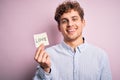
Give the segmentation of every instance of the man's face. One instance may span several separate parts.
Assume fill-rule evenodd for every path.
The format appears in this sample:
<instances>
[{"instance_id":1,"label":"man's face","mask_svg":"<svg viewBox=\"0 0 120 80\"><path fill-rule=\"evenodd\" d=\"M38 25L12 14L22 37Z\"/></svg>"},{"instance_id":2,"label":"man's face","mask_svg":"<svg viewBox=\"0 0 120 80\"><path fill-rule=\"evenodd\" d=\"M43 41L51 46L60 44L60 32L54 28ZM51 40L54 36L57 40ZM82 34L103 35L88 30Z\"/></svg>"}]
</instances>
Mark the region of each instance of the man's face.
<instances>
[{"instance_id":1,"label":"man's face","mask_svg":"<svg viewBox=\"0 0 120 80\"><path fill-rule=\"evenodd\" d=\"M60 19L59 31L62 33L65 41L72 41L77 39L82 38L82 34L83 28L85 24L85 22L83 19L82 21L77 11L72 10L68 12L63 14Z\"/></svg>"}]
</instances>

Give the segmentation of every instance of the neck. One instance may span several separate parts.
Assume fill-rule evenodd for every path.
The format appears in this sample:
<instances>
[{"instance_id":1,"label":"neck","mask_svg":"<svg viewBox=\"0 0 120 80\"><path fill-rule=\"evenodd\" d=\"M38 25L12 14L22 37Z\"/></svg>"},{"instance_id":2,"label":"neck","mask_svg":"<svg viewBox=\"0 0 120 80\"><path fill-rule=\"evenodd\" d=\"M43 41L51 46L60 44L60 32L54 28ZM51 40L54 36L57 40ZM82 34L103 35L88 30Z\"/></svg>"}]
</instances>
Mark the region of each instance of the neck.
<instances>
[{"instance_id":1,"label":"neck","mask_svg":"<svg viewBox=\"0 0 120 80\"><path fill-rule=\"evenodd\" d=\"M84 43L84 39L81 37L78 39L72 40L66 41L68 40L64 40L66 44L67 44L73 48L74 49L79 45Z\"/></svg>"}]
</instances>

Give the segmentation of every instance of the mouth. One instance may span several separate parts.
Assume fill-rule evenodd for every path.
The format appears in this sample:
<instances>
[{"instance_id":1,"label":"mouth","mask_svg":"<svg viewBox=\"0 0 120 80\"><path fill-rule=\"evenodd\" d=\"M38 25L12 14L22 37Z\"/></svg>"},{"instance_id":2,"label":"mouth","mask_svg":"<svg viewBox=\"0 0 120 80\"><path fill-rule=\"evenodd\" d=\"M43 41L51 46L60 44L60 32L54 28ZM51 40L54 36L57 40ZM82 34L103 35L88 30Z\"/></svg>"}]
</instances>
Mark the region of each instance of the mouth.
<instances>
[{"instance_id":1,"label":"mouth","mask_svg":"<svg viewBox=\"0 0 120 80\"><path fill-rule=\"evenodd\" d=\"M67 33L72 34L77 30L74 28L69 28L71 29L67 29Z\"/></svg>"}]
</instances>

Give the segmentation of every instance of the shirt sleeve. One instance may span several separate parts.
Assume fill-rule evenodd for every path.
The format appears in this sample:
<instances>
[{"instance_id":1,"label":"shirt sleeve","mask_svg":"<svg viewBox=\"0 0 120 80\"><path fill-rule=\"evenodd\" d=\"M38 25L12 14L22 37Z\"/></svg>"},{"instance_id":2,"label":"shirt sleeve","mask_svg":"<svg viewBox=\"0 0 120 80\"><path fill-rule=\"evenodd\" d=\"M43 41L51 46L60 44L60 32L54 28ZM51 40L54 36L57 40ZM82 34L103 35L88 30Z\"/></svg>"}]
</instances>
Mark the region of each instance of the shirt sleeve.
<instances>
[{"instance_id":1,"label":"shirt sleeve","mask_svg":"<svg viewBox=\"0 0 120 80\"><path fill-rule=\"evenodd\" d=\"M37 70L33 79L34 80L52 80L51 77L51 73L48 73L43 70L40 66L37 66Z\"/></svg>"},{"instance_id":2,"label":"shirt sleeve","mask_svg":"<svg viewBox=\"0 0 120 80\"><path fill-rule=\"evenodd\" d=\"M108 56L105 54L107 53L105 53L102 60L102 65L101 78L100 80L112 80L112 77L109 63Z\"/></svg>"}]
</instances>

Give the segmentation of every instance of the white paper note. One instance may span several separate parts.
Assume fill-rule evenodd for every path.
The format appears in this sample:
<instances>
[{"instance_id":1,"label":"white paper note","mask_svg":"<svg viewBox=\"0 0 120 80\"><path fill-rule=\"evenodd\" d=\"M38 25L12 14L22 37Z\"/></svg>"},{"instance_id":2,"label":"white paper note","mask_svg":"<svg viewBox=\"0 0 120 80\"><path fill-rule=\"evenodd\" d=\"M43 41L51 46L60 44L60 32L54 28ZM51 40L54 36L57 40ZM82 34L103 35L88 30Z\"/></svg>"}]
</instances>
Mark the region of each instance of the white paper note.
<instances>
[{"instance_id":1,"label":"white paper note","mask_svg":"<svg viewBox=\"0 0 120 80\"><path fill-rule=\"evenodd\" d=\"M49 45L48 36L47 38L47 33L45 32L46 33L36 34L34 36L34 40L36 48L37 48L41 45L39 44L43 44L46 45L44 46Z\"/></svg>"}]
</instances>

